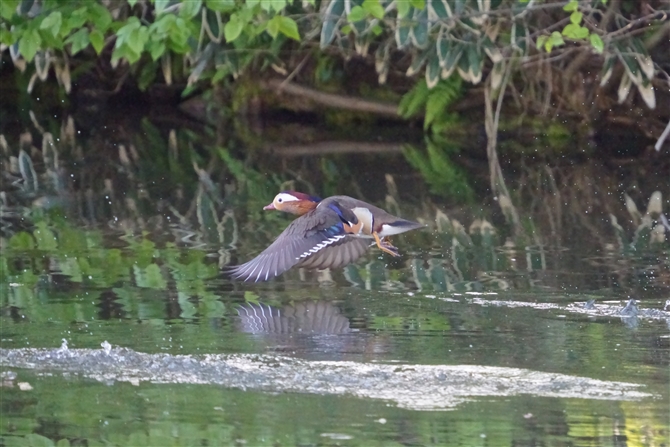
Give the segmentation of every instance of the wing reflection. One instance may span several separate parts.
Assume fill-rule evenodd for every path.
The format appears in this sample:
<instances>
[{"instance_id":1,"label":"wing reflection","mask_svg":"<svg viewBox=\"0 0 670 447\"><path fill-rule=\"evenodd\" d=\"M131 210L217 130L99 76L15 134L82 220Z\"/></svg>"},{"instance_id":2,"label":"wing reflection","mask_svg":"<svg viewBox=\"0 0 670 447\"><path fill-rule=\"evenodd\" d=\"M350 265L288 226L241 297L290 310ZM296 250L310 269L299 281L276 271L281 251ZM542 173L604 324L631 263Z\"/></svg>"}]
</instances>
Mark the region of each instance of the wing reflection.
<instances>
[{"instance_id":1,"label":"wing reflection","mask_svg":"<svg viewBox=\"0 0 670 447\"><path fill-rule=\"evenodd\" d=\"M300 303L286 305L281 308L273 307L268 305L247 303L238 308L239 322L238 326L240 331L251 333L287 334L295 333L310 334L342 334L351 332L349 320L341 314L341 310L330 302L324 301L305 301Z\"/></svg>"}]
</instances>

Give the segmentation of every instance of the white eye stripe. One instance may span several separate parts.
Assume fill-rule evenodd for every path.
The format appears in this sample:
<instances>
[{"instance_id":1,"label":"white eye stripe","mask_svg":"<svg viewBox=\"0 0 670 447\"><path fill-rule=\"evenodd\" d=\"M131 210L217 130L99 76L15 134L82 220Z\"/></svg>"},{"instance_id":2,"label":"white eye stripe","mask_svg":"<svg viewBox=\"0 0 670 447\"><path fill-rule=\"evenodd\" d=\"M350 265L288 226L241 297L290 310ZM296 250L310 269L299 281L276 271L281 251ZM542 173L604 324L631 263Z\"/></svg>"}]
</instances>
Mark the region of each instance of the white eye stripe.
<instances>
[{"instance_id":1,"label":"white eye stripe","mask_svg":"<svg viewBox=\"0 0 670 447\"><path fill-rule=\"evenodd\" d=\"M299 199L292 195L287 193L279 193L275 198L276 203L281 203L293 201L299 201Z\"/></svg>"},{"instance_id":2,"label":"white eye stripe","mask_svg":"<svg viewBox=\"0 0 670 447\"><path fill-rule=\"evenodd\" d=\"M296 257L296 260L301 260L299 259L305 258L314 254L326 247L340 240L347 235L337 235L322 242L314 246L314 247L300 255L301 256Z\"/></svg>"}]
</instances>

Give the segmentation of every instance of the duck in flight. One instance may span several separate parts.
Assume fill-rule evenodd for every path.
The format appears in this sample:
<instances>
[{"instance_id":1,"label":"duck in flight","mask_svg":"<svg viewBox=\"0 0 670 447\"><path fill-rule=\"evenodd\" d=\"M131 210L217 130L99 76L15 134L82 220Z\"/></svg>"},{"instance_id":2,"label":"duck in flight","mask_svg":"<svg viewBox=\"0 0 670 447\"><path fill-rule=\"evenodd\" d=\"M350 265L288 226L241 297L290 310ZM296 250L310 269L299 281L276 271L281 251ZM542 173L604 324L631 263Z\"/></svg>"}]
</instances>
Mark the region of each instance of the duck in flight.
<instances>
[{"instance_id":1,"label":"duck in flight","mask_svg":"<svg viewBox=\"0 0 670 447\"><path fill-rule=\"evenodd\" d=\"M276 195L272 203L264 207L264 210L278 210L300 216L291 223L275 240L272 244L252 260L232 268L229 272L234 278L246 281L265 281L275 277L296 266L311 269L339 268L355 261L373 245L393 256L399 256L398 250L389 242L388 237L425 226L424 225L396 217L377 207L362 201L346 196L333 196L322 200L317 197L294 191L285 191Z\"/></svg>"}]
</instances>

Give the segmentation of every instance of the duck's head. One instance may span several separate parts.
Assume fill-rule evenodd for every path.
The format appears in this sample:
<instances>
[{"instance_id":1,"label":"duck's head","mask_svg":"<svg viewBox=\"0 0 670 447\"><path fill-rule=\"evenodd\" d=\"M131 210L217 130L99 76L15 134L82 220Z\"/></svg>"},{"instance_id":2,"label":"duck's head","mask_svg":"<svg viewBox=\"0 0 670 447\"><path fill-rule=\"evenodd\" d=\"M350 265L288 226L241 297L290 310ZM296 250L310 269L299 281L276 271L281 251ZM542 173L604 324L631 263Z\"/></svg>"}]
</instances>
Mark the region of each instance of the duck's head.
<instances>
[{"instance_id":1,"label":"duck's head","mask_svg":"<svg viewBox=\"0 0 670 447\"><path fill-rule=\"evenodd\" d=\"M319 197L314 196L294 191L283 191L275 196L274 201L263 208L265 210L276 210L298 215L303 215L315 208L321 200Z\"/></svg>"}]
</instances>

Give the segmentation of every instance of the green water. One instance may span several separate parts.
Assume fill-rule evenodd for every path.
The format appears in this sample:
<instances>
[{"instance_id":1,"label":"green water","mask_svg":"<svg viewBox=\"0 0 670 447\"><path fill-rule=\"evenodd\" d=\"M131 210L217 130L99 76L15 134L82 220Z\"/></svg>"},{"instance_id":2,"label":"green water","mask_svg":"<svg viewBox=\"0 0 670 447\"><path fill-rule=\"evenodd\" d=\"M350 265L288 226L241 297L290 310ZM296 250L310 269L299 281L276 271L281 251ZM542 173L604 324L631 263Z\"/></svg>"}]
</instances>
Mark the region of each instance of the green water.
<instances>
[{"instance_id":1,"label":"green water","mask_svg":"<svg viewBox=\"0 0 670 447\"><path fill-rule=\"evenodd\" d=\"M277 159L232 156L204 143L188 150L180 132L177 155L168 150L157 129L153 145L138 146L139 160L125 162L113 151L85 147L90 159L81 160L61 146L59 162L34 150L24 171L8 169L4 184L0 297L1 445L68 445L169 446L173 445L544 446L668 446L670 411L670 312L663 309L670 296L670 250L667 240L654 241L653 226L627 210L620 194L605 207L618 216L619 228L586 198L581 205L563 195L564 208L545 209L541 192L522 209L526 233L515 238L494 204L486 202L455 207L428 195L428 187L398 154L361 156L375 171L370 200L405 217L425 221L428 229L393 238L404 256L392 260L374 248L366 258L342 270L323 273L292 271L270 283L252 284L230 281L224 266L250 259L271 242L291 219L259 210L284 186L328 192L359 172L361 159L330 156L303 160L303 169L286 160L286 172L269 169ZM290 384L245 370L234 384L180 366L169 372L169 359L190 358L203 365L208 355L223 355L223 362L243 362L245 353L278 364L295 362ZM489 367L514 368L493 373L489 388L466 378L455 387L447 369L435 373L450 391L445 399L421 395L423 384L411 373L421 365L482 369ZM102 352L104 343L147 356L147 363L127 363L132 378L112 370L104 377L76 356ZM384 394L384 375L407 375L397 395ZM537 373L562 375L537 389L525 376ZM58 350L75 353L58 366L45 361L44 353L58 357ZM510 391L502 381L517 371L520 387ZM489 230L469 226L478 217L495 222ZM183 158L211 168L197 176ZM379 174L394 171L400 193ZM309 386L315 370L332 382ZM340 374L330 360L351 367L352 377ZM621 313L629 298L636 298L637 312ZM358 374L367 364L391 369ZM27 162L10 143L16 166ZM303 183L281 184L297 174ZM519 195L527 194L528 184L518 183ZM25 363L15 363L15 353L25 354ZM356 188L340 191L355 196Z\"/></svg>"}]
</instances>

